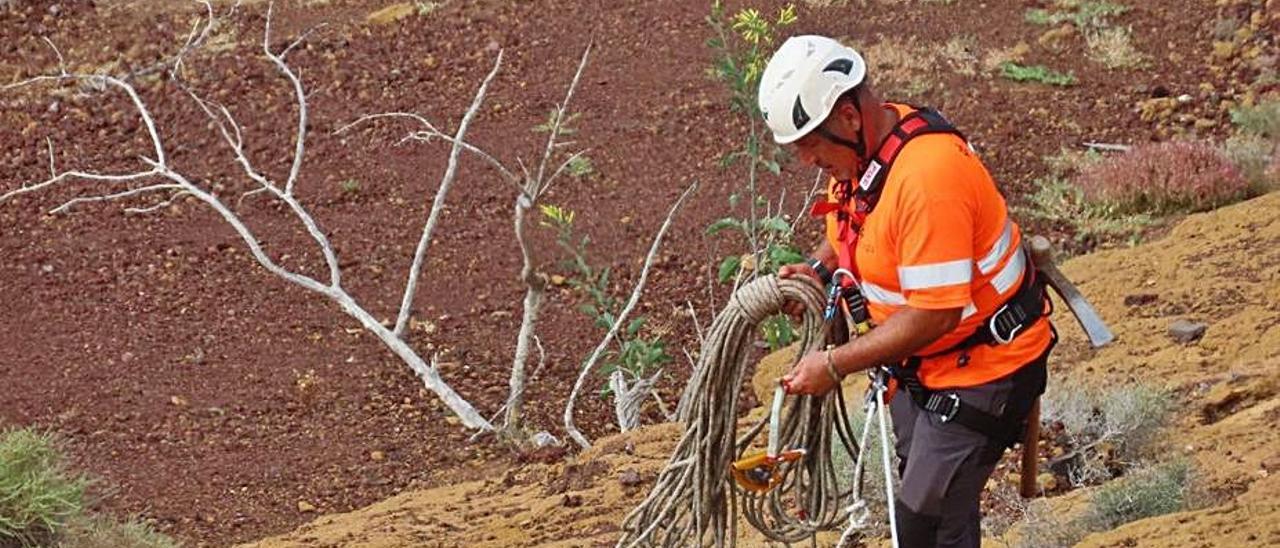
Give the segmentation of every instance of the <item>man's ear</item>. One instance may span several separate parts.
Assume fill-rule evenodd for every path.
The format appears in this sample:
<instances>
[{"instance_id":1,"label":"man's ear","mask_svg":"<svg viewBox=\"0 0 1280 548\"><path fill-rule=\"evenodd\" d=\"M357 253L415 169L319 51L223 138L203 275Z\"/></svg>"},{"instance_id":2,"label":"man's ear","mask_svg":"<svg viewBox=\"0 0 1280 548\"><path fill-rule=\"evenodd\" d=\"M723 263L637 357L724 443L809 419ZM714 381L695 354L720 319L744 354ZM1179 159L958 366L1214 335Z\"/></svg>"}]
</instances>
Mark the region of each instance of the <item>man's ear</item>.
<instances>
[{"instance_id":1,"label":"man's ear","mask_svg":"<svg viewBox=\"0 0 1280 548\"><path fill-rule=\"evenodd\" d=\"M836 104L833 114L839 119L839 122L844 129L853 132L857 132L861 130L861 118L859 110L854 104L852 98L839 100Z\"/></svg>"}]
</instances>

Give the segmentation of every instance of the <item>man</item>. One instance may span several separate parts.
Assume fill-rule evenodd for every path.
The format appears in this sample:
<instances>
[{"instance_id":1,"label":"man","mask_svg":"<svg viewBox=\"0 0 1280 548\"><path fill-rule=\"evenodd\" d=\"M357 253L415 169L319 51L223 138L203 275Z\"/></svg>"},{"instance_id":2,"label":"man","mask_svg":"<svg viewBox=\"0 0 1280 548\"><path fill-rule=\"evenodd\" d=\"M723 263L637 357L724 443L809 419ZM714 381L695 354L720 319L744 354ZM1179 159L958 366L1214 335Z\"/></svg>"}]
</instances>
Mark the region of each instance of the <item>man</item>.
<instances>
[{"instance_id":1,"label":"man","mask_svg":"<svg viewBox=\"0 0 1280 548\"><path fill-rule=\"evenodd\" d=\"M979 495L1002 452L1018 438L1026 415L1045 384L1045 362L1056 337L1048 320L1043 291L1021 246L1021 234L986 169L962 136L935 112L881 101L866 81L866 64L856 51L822 36L797 36L786 41L774 55L762 76L758 102L777 143L792 145L798 158L829 173L828 199L813 211L825 217L827 236L808 263L782 267L781 277L809 276L830 284L832 271L851 272L864 294L875 329L841 346L805 356L781 381L792 394L825 394L850 373L891 364L897 393L890 404L903 483L895 507L902 546L980 546ZM843 272L834 283L850 286Z\"/></svg>"}]
</instances>

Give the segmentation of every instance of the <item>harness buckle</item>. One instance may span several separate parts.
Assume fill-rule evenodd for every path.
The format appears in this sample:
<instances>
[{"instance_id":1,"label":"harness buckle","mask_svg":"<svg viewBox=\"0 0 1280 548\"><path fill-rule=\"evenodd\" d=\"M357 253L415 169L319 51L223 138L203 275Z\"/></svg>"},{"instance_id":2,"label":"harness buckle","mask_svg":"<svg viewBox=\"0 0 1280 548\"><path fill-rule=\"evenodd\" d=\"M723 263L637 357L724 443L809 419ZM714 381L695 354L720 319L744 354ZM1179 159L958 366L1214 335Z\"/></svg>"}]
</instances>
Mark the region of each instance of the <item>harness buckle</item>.
<instances>
[{"instance_id":1,"label":"harness buckle","mask_svg":"<svg viewBox=\"0 0 1280 548\"><path fill-rule=\"evenodd\" d=\"M959 397L955 392L944 394L934 394L933 397L940 398L938 405L935 405L935 411L940 417L941 422L947 423L954 419L960 410L961 405L961 401ZM950 404L949 409L945 411L936 408L942 407L942 401Z\"/></svg>"},{"instance_id":2,"label":"harness buckle","mask_svg":"<svg viewBox=\"0 0 1280 548\"><path fill-rule=\"evenodd\" d=\"M987 328L990 332L995 343L1002 345L1006 345L1013 341L1019 331L1025 327L1028 316L1014 301L1005 304L993 314L987 323Z\"/></svg>"}]
</instances>

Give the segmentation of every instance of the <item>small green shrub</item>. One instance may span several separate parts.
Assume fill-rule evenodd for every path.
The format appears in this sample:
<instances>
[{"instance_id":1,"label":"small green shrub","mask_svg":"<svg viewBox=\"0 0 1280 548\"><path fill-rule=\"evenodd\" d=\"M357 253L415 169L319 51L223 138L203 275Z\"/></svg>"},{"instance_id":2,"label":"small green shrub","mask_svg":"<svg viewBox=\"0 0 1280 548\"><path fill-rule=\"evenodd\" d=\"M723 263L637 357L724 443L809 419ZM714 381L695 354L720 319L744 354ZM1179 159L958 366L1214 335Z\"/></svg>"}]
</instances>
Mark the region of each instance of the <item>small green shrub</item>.
<instances>
[{"instance_id":1,"label":"small green shrub","mask_svg":"<svg viewBox=\"0 0 1280 548\"><path fill-rule=\"evenodd\" d=\"M425 0L419 0L414 2L414 5L417 15L423 17L428 16L444 5L444 2L431 1Z\"/></svg>"},{"instance_id":2,"label":"small green shrub","mask_svg":"<svg viewBox=\"0 0 1280 548\"><path fill-rule=\"evenodd\" d=\"M1234 125L1242 132L1274 140L1280 140L1280 100L1273 100L1260 103L1254 106L1242 106L1231 111L1231 119Z\"/></svg>"},{"instance_id":3,"label":"small green shrub","mask_svg":"<svg viewBox=\"0 0 1280 548\"><path fill-rule=\"evenodd\" d=\"M1023 506L1021 516L1022 526L1016 540L1010 548L1067 548L1075 545L1091 532L1078 520L1067 519L1050 504L1049 499L1035 499L1025 502L1011 487L1004 487L1006 499Z\"/></svg>"},{"instance_id":4,"label":"small green shrub","mask_svg":"<svg viewBox=\"0 0 1280 548\"><path fill-rule=\"evenodd\" d=\"M360 189L360 185L358 181L354 179L346 179L339 184L341 191L345 194L353 194L358 193Z\"/></svg>"},{"instance_id":5,"label":"small green shrub","mask_svg":"<svg viewBox=\"0 0 1280 548\"><path fill-rule=\"evenodd\" d=\"M1080 29L1093 28L1103 28L1109 25L1111 18L1123 14L1130 9L1126 6L1104 1L1085 1L1065 3L1059 7L1065 9L1047 9L1037 8L1027 10L1024 14L1024 19L1029 23L1045 26L1054 26L1069 22Z\"/></svg>"},{"instance_id":6,"label":"small green shrub","mask_svg":"<svg viewBox=\"0 0 1280 548\"><path fill-rule=\"evenodd\" d=\"M177 548L181 545L171 538L157 531L148 524L141 521L132 520L121 523L101 516L90 518L80 518L71 523L64 538L57 544L57 548Z\"/></svg>"},{"instance_id":7,"label":"small green shrub","mask_svg":"<svg viewBox=\"0 0 1280 548\"><path fill-rule=\"evenodd\" d=\"M1091 32L1086 35L1086 42L1089 58L1109 69L1125 69L1142 67L1146 62L1146 57L1132 45L1131 29L1124 27L1114 27Z\"/></svg>"},{"instance_id":8,"label":"small green shrub","mask_svg":"<svg viewBox=\"0 0 1280 548\"><path fill-rule=\"evenodd\" d=\"M1074 74L1064 74L1053 70L1043 65L1023 65L1009 61L999 64L1002 77L1019 82L1033 82L1062 87L1074 85L1076 81Z\"/></svg>"},{"instance_id":9,"label":"small green shrub","mask_svg":"<svg viewBox=\"0 0 1280 548\"><path fill-rule=\"evenodd\" d=\"M1074 180L1084 191L1088 200L1113 204L1120 212L1157 214L1202 211L1228 204L1248 197L1250 184L1216 146L1201 141L1169 141L1135 146L1127 152L1082 169Z\"/></svg>"},{"instance_id":10,"label":"small green shrub","mask_svg":"<svg viewBox=\"0 0 1280 548\"><path fill-rule=\"evenodd\" d=\"M1028 205L1014 206L1014 213L1019 217L1049 224L1062 223L1068 225L1074 235L1075 244L1083 249L1113 242L1125 242L1131 245L1137 243L1145 231L1157 222L1148 214L1127 214L1110 204L1094 202L1086 198L1084 191L1067 179L1051 176L1037 180L1037 191L1028 197Z\"/></svg>"},{"instance_id":11,"label":"small green shrub","mask_svg":"<svg viewBox=\"0 0 1280 548\"><path fill-rule=\"evenodd\" d=\"M6 430L0 436L0 545L32 546L45 544L63 530L70 519L82 513L87 480L71 473L65 467L52 436L29 429Z\"/></svg>"},{"instance_id":12,"label":"small green shrub","mask_svg":"<svg viewBox=\"0 0 1280 548\"><path fill-rule=\"evenodd\" d=\"M574 231L575 212L553 205L540 205L543 225L556 231L557 243L570 257L564 264L573 274L566 282L587 295L588 301L578 308L592 319L595 326L606 331L611 329L622 309L622 303L611 293L609 268L598 269L590 264L587 254L587 247L590 241L587 236L577 236ZM638 314L617 332L617 348L611 348L605 356L601 372L607 379L615 370L627 374L629 383L655 374L672 361L660 334L643 333L647 318ZM607 385L600 394L606 395L611 392Z\"/></svg>"},{"instance_id":13,"label":"small green shrub","mask_svg":"<svg viewBox=\"0 0 1280 548\"><path fill-rule=\"evenodd\" d=\"M1124 471L1125 467L1151 455L1161 427L1165 425L1173 406L1172 396L1168 392L1149 385L1136 383L1102 387L1074 386L1064 390L1051 388L1042 401L1044 420L1049 423L1060 423L1069 449L1075 456L1065 462L1068 478L1074 486L1090 485L1105 481Z\"/></svg>"},{"instance_id":14,"label":"small green shrub","mask_svg":"<svg viewBox=\"0 0 1280 548\"><path fill-rule=\"evenodd\" d=\"M764 320L761 325L761 329L770 352L775 352L784 348L790 345L799 338L791 322L787 316L783 314L777 314Z\"/></svg>"},{"instance_id":15,"label":"small green shrub","mask_svg":"<svg viewBox=\"0 0 1280 548\"><path fill-rule=\"evenodd\" d=\"M566 169L570 175L576 178L582 178L595 173L594 166L590 158L584 155L579 155L572 158L566 165Z\"/></svg>"},{"instance_id":16,"label":"small green shrub","mask_svg":"<svg viewBox=\"0 0 1280 548\"><path fill-rule=\"evenodd\" d=\"M1186 461L1178 460L1158 464L1138 470L1122 479L1104 485L1090 498L1090 505L1082 521L1090 530L1097 531L1109 530L1132 521L1181 511L1186 508L1192 479L1192 468Z\"/></svg>"},{"instance_id":17,"label":"small green shrub","mask_svg":"<svg viewBox=\"0 0 1280 548\"><path fill-rule=\"evenodd\" d=\"M1249 195L1258 195L1275 190L1280 184L1280 172L1275 171L1280 164L1280 147L1273 140L1254 134L1241 132L1228 138L1223 144L1221 150L1225 157L1238 168L1241 174L1249 182Z\"/></svg>"}]
</instances>

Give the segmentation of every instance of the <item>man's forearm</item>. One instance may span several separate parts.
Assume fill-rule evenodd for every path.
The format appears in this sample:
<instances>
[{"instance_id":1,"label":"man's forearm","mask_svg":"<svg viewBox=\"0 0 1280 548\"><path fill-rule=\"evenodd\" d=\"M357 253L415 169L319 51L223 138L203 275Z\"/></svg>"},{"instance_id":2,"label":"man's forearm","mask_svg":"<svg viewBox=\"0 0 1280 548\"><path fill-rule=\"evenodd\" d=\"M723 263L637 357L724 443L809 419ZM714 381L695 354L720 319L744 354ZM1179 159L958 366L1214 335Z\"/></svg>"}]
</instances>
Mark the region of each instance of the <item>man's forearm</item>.
<instances>
[{"instance_id":1,"label":"man's forearm","mask_svg":"<svg viewBox=\"0 0 1280 548\"><path fill-rule=\"evenodd\" d=\"M866 334L832 350L832 363L840 374L846 375L881 364L899 362L921 350L955 328L960 320L962 309L928 310L907 307L889 317L886 322Z\"/></svg>"}]
</instances>

